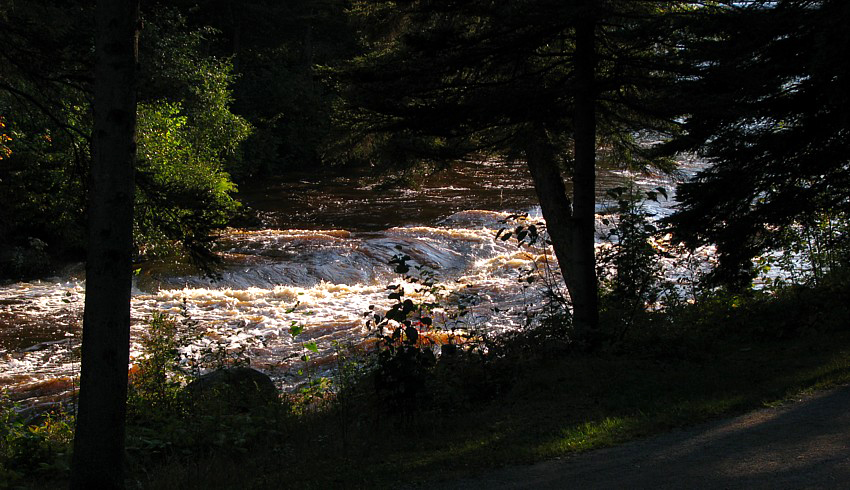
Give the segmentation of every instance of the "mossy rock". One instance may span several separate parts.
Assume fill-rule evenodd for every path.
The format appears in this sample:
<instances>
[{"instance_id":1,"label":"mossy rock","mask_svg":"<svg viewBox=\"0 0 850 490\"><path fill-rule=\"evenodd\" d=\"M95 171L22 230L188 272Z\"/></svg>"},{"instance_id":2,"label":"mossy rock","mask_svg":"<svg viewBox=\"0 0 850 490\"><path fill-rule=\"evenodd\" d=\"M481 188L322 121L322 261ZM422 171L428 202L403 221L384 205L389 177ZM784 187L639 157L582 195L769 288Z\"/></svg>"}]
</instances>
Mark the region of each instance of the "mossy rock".
<instances>
[{"instance_id":1,"label":"mossy rock","mask_svg":"<svg viewBox=\"0 0 850 490\"><path fill-rule=\"evenodd\" d=\"M192 409L203 413L210 412L245 413L274 404L279 398L278 390L272 381L266 374L248 367L237 367L217 370L204 375L193 381L184 388L184 392Z\"/></svg>"}]
</instances>

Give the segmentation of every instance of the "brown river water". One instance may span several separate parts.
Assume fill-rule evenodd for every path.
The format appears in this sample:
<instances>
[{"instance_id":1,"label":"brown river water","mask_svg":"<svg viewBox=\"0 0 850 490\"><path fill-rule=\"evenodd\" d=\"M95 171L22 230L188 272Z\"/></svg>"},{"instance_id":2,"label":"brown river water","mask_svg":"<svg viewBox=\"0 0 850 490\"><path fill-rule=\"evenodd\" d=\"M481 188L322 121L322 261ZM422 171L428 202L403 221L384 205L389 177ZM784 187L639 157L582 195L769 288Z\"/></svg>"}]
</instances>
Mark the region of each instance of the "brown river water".
<instances>
[{"instance_id":1,"label":"brown river water","mask_svg":"<svg viewBox=\"0 0 850 490\"><path fill-rule=\"evenodd\" d=\"M523 325L525 312L540 306L540 293L518 281L524 270L554 262L548 250L519 248L514 243L494 239L510 213L525 213L540 220L529 175L523 164L491 161L461 164L426 180L418 190L383 190L372 180L341 175L295 176L241 189L239 197L259 214L263 227L225 230L216 245L224 260L218 280L163 267L143 266L133 285L131 362L144 354L138 341L153 311L191 318L186 324L197 337L182 349L186 363L214 350L234 354L272 376L284 390L303 380L294 373L301 367L302 342L317 342L316 365L331 364L336 344L366 345L370 336L364 324L364 315L373 305L379 310L389 307L387 284L399 282L387 262L401 250L412 257L413 265L423 265L433 271L449 304L462 301L470 308L459 327L491 335ZM67 397L76 390L85 284L79 264L50 279L0 285L0 387L25 405L47 404ZM675 188L675 178L636 176L620 171L602 171L599 178L600 220L605 211L604 191L631 178L644 188ZM674 203L671 199L652 210L659 215L668 214ZM294 340L288 331L293 322L304 326L304 332ZM693 163L685 163L682 179L699 167ZM408 294L415 296L413 283L404 285ZM437 325L443 313L447 319L451 312L436 311Z\"/></svg>"}]
</instances>

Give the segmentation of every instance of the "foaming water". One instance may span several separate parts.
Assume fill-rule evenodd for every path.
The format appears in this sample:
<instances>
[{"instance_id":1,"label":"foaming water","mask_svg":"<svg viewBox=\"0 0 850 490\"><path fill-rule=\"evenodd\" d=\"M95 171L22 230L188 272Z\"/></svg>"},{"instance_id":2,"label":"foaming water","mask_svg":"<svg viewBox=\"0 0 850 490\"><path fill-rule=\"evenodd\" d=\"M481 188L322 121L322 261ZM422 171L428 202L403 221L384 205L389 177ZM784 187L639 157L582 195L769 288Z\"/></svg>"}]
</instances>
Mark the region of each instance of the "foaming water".
<instances>
[{"instance_id":1,"label":"foaming water","mask_svg":"<svg viewBox=\"0 0 850 490\"><path fill-rule=\"evenodd\" d=\"M14 399L28 399L34 402L57 400L72 389L79 367L78 360L84 296L84 285L80 280L56 281L42 281L19 283L0 288L0 382L0 387L7 388Z\"/></svg>"},{"instance_id":2,"label":"foaming water","mask_svg":"<svg viewBox=\"0 0 850 490\"><path fill-rule=\"evenodd\" d=\"M400 282L387 263L401 251L411 257L411 263L432 270L448 305L460 299L469 307L463 327L495 332L519 326L527 309L541 305L541 297L522 280L529 271L555 267L549 250L521 248L493 237L512 213L528 213L532 219L541 219L524 167L502 162L485 162L439 178L416 192L381 191L343 176L327 182L304 180L268 184L261 190L247 191L247 201L263 216L267 228L254 230L227 229L215 245L224 260L216 280L171 268L145 266L135 279L132 299L131 362L144 355L139 340L152 313L159 311L184 319L198 337L182 352L187 359L218 349L227 353L238 352L254 366L270 374L284 389L296 385L302 342L316 342L320 351L315 358L320 365L332 359L335 344L368 344L363 315L373 307L379 311L390 307L386 285ZM67 277L48 281L11 284L0 288L0 386L8 388L12 397L33 404L65 398L76 389L85 282ZM623 176L610 172L601 181L600 197ZM293 323L306 327L296 340L289 333ZM403 284L407 296L415 296L416 284ZM648 188L665 184L657 179L640 183ZM671 205L661 202L656 214L667 214ZM449 312L435 311L437 322Z\"/></svg>"},{"instance_id":3,"label":"foaming water","mask_svg":"<svg viewBox=\"0 0 850 490\"><path fill-rule=\"evenodd\" d=\"M368 335L363 322L365 312L390 308L387 284L403 282L387 265L392 256L403 252L411 257L410 265L423 266L435 274L444 297L465 297L470 306L466 325L495 331L517 326L517 312L530 298L518 294L522 289L512 268L526 266L545 256L493 238L506 213L470 210L449 216L438 226L393 227L381 232L350 232L343 230L229 230L218 242L226 261L215 281L200 275L172 275L143 271L135 283L131 306L133 317L131 359L143 356L139 340L152 313L165 312L177 318L189 318L200 330L201 338L183 350L187 359L220 348L230 353L239 351L252 365L272 375L284 388L300 381L293 375L303 342L317 342L319 363L331 357L336 344L363 344ZM72 391L77 370L84 285L81 281L12 284L0 290L0 317L9 323L3 330L3 351L0 355L0 383L8 388L15 398L41 402L58 399ZM306 327L296 340L289 333L293 323ZM407 297L416 298L416 284L405 283Z\"/></svg>"}]
</instances>

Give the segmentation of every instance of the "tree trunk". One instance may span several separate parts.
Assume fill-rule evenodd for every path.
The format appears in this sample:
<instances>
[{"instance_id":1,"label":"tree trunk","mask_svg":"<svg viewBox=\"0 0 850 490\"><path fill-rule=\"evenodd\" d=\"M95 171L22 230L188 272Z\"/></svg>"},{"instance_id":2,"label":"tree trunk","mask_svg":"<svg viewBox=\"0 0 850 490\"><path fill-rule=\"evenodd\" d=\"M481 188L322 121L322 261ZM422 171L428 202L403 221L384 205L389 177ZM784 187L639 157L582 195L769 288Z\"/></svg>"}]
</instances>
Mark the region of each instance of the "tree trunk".
<instances>
[{"instance_id":1,"label":"tree trunk","mask_svg":"<svg viewBox=\"0 0 850 490\"><path fill-rule=\"evenodd\" d=\"M568 198L552 145L542 126L536 128L526 152L527 160L543 215L573 305L573 320L577 336L591 348L595 347L599 340L598 287L596 273L595 250L595 205L596 133L594 73L595 67L594 22L584 22L576 27L576 45L575 64L577 88L574 119L575 129L574 137L575 155L573 178L573 200Z\"/></svg>"},{"instance_id":2,"label":"tree trunk","mask_svg":"<svg viewBox=\"0 0 850 490\"><path fill-rule=\"evenodd\" d=\"M556 158L554 149L543 127L536 127L526 150L526 159L534 184L536 193L552 244L557 259L566 285L571 297L575 294L574 289L576 285L570 270L572 251L572 204L567 194L566 188Z\"/></svg>"},{"instance_id":3,"label":"tree trunk","mask_svg":"<svg viewBox=\"0 0 850 490\"><path fill-rule=\"evenodd\" d=\"M577 285L570 290L574 311L574 322L577 332L592 342L596 342L599 321L598 306L598 290L595 257L595 180L596 161L595 74L595 24L591 18L576 25L575 73L577 85L574 124L575 165L573 179L573 195L572 248L567 269L571 275L570 280Z\"/></svg>"},{"instance_id":4,"label":"tree trunk","mask_svg":"<svg viewBox=\"0 0 850 490\"><path fill-rule=\"evenodd\" d=\"M124 487L124 448L130 320L130 306L136 110L135 88L138 27L138 0L100 0L97 6L97 26L92 160L88 199L88 235L86 273L86 293L83 332L81 381L72 466L71 489L111 489Z\"/></svg>"}]
</instances>

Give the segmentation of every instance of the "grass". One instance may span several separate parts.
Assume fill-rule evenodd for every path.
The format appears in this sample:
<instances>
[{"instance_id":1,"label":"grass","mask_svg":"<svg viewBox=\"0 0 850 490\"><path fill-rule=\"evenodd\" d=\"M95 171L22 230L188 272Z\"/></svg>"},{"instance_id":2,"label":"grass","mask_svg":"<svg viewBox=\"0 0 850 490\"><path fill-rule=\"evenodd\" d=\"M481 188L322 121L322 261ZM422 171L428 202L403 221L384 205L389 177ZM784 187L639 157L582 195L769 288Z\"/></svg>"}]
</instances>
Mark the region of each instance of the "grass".
<instances>
[{"instance_id":1,"label":"grass","mask_svg":"<svg viewBox=\"0 0 850 490\"><path fill-rule=\"evenodd\" d=\"M429 483L468 475L506 465L528 463L608 446L782 402L807 391L832 387L850 381L850 335L842 331L796 339L762 343L745 349L729 345L710 359L647 360L625 355L576 355L558 359L539 360L515 367L516 384L506 392L488 401L464 405L456 410L425 410L407 418L363 412L353 416L345 442L339 436L339 425L332 412L314 415L309 422L297 422L289 428L286 441L249 451L250 456L173 459L153 473L143 486L168 489L177 481L187 488L226 488L236 484L248 488L391 488L403 483Z\"/></svg>"}]
</instances>

